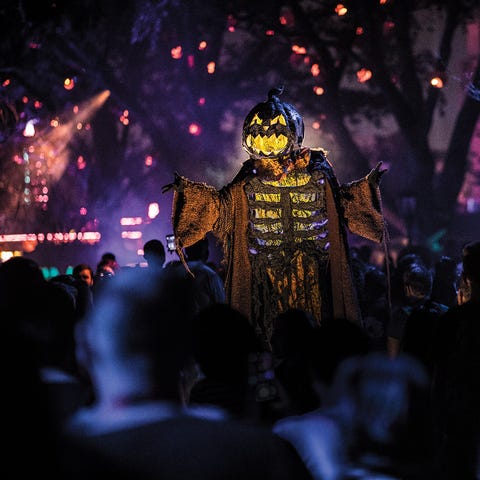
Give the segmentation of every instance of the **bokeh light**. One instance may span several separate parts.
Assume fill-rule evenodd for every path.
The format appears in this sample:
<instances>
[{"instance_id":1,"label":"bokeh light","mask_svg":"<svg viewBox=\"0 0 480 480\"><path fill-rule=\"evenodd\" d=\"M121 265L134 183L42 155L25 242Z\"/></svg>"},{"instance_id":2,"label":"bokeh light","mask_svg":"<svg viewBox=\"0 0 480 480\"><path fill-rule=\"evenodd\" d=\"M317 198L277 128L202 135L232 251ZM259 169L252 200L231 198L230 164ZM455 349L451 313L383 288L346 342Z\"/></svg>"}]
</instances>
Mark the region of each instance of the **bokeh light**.
<instances>
[{"instance_id":1,"label":"bokeh light","mask_svg":"<svg viewBox=\"0 0 480 480\"><path fill-rule=\"evenodd\" d=\"M177 60L182 58L183 54L183 51L182 46L179 45L171 49L171 56L172 58Z\"/></svg>"},{"instance_id":2,"label":"bokeh light","mask_svg":"<svg viewBox=\"0 0 480 480\"><path fill-rule=\"evenodd\" d=\"M158 203L157 202L153 202L148 205L148 217L151 219L153 219L157 217L160 212L160 207Z\"/></svg>"},{"instance_id":3,"label":"bokeh light","mask_svg":"<svg viewBox=\"0 0 480 480\"><path fill-rule=\"evenodd\" d=\"M362 68L356 72L357 79L360 83L364 83L371 79L372 77L372 71L366 68Z\"/></svg>"},{"instance_id":4,"label":"bokeh light","mask_svg":"<svg viewBox=\"0 0 480 480\"><path fill-rule=\"evenodd\" d=\"M201 126L197 123L194 122L189 125L188 130L191 135L198 136L201 134Z\"/></svg>"},{"instance_id":5,"label":"bokeh light","mask_svg":"<svg viewBox=\"0 0 480 480\"><path fill-rule=\"evenodd\" d=\"M312 65L310 70L312 75L312 76L316 77L316 76L320 75L320 68L318 64L316 63Z\"/></svg>"},{"instance_id":6,"label":"bokeh light","mask_svg":"<svg viewBox=\"0 0 480 480\"><path fill-rule=\"evenodd\" d=\"M439 89L443 88L444 84L444 82L440 75L439 77L438 75L433 77L432 77L430 81L431 86L432 86Z\"/></svg>"},{"instance_id":7,"label":"bokeh light","mask_svg":"<svg viewBox=\"0 0 480 480\"><path fill-rule=\"evenodd\" d=\"M65 78L64 83L64 88L67 90L72 90L75 86L75 82L74 78Z\"/></svg>"},{"instance_id":8,"label":"bokeh light","mask_svg":"<svg viewBox=\"0 0 480 480\"><path fill-rule=\"evenodd\" d=\"M349 11L348 10L345 6L346 5L341 4L337 4L335 8L335 13L337 13L337 15L342 16L347 15L345 14Z\"/></svg>"},{"instance_id":9,"label":"bokeh light","mask_svg":"<svg viewBox=\"0 0 480 480\"><path fill-rule=\"evenodd\" d=\"M207 71L209 74L213 74L215 71L215 69L216 65L214 61L212 61L207 64Z\"/></svg>"}]
</instances>

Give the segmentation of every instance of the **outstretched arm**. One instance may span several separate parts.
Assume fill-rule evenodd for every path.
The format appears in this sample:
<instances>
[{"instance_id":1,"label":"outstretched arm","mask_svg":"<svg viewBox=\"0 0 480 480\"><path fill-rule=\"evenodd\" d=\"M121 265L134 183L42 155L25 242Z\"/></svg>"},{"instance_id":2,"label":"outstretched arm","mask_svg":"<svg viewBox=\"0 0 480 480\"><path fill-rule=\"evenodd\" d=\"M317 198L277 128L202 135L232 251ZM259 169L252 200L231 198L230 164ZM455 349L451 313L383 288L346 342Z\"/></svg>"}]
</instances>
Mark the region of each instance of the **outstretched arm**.
<instances>
[{"instance_id":1,"label":"outstretched arm","mask_svg":"<svg viewBox=\"0 0 480 480\"><path fill-rule=\"evenodd\" d=\"M173 183L163 186L161 191L164 193L172 189L174 190L172 210L172 222L174 234L180 248L187 247L200 240L209 232L212 230L215 223L218 219L220 206L219 193L215 188L204 183L194 182L187 179L181 176L176 173Z\"/></svg>"},{"instance_id":2,"label":"outstretched arm","mask_svg":"<svg viewBox=\"0 0 480 480\"><path fill-rule=\"evenodd\" d=\"M379 185L382 177L387 170L382 168L382 162L379 162L363 179L355 181L341 187L342 204L344 208L345 219L348 229L353 233L376 242L382 241L385 231L385 226L381 202L381 195Z\"/></svg>"}]
</instances>

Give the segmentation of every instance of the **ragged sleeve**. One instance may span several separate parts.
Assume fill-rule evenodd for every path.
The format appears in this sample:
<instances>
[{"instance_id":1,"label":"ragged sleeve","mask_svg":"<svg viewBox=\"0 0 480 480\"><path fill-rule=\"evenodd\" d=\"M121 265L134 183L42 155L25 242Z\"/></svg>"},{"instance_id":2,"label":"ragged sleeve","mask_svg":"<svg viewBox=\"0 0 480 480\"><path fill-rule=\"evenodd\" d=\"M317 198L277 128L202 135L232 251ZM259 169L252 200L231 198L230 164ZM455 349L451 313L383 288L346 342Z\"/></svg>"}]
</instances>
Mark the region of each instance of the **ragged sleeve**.
<instances>
[{"instance_id":1,"label":"ragged sleeve","mask_svg":"<svg viewBox=\"0 0 480 480\"><path fill-rule=\"evenodd\" d=\"M187 247L202 239L206 234L212 230L219 217L220 206L219 193L215 188L204 183L194 182L180 176L177 180L178 185L174 193L172 209L172 222L174 234L180 247Z\"/></svg>"},{"instance_id":2,"label":"ragged sleeve","mask_svg":"<svg viewBox=\"0 0 480 480\"><path fill-rule=\"evenodd\" d=\"M372 186L366 178L359 180L340 186L341 203L344 211L345 221L348 228L352 233L359 235L375 242L380 242L383 240L385 229L384 217L382 211L381 196L379 187Z\"/></svg>"}]
</instances>

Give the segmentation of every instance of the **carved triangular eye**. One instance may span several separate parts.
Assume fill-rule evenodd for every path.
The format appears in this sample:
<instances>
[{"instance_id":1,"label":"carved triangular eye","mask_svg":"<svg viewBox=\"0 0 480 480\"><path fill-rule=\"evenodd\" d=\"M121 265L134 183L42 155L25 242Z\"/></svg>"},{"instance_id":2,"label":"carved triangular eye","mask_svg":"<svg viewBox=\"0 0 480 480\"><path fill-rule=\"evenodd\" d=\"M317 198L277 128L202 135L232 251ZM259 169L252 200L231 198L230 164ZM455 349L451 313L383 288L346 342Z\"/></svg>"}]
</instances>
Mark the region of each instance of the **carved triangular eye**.
<instances>
[{"instance_id":1,"label":"carved triangular eye","mask_svg":"<svg viewBox=\"0 0 480 480\"><path fill-rule=\"evenodd\" d=\"M261 124L264 122L259 118L258 114L255 114L253 118L250 123L250 126L256 124L262 125Z\"/></svg>"},{"instance_id":2,"label":"carved triangular eye","mask_svg":"<svg viewBox=\"0 0 480 480\"><path fill-rule=\"evenodd\" d=\"M282 114L279 114L270 121L271 125L273 125L279 123L285 126L286 126L286 120Z\"/></svg>"}]
</instances>

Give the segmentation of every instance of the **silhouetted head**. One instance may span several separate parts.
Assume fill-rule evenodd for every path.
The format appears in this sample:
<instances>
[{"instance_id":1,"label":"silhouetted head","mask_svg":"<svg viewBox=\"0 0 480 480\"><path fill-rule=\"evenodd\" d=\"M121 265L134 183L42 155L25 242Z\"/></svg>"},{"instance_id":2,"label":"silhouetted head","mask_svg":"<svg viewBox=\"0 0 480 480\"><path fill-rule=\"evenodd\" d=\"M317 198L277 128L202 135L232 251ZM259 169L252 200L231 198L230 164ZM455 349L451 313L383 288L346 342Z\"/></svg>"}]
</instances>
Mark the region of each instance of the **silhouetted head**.
<instances>
[{"instance_id":1,"label":"silhouetted head","mask_svg":"<svg viewBox=\"0 0 480 480\"><path fill-rule=\"evenodd\" d=\"M413 263L406 268L403 274L403 283L406 290L412 293L407 293L408 296L413 296L421 298L429 296L431 292L433 279L431 271L427 267L420 263Z\"/></svg>"},{"instance_id":2,"label":"silhouetted head","mask_svg":"<svg viewBox=\"0 0 480 480\"><path fill-rule=\"evenodd\" d=\"M44 277L38 264L33 260L23 257L13 257L0 265L0 311L3 312L2 317L17 322L20 326L20 321L28 320L29 321L34 319L38 312L39 307L43 302L42 298L47 287L48 283Z\"/></svg>"},{"instance_id":3,"label":"silhouetted head","mask_svg":"<svg viewBox=\"0 0 480 480\"><path fill-rule=\"evenodd\" d=\"M472 242L468 244L463 248L462 255L462 262L464 275L472 282L480 286L480 241L476 242Z\"/></svg>"},{"instance_id":4,"label":"silhouetted head","mask_svg":"<svg viewBox=\"0 0 480 480\"><path fill-rule=\"evenodd\" d=\"M178 386L180 371L191 354L191 319L193 312L192 279L175 271L153 271L149 269L129 269L105 283L96 300L95 307L79 330L79 341L83 348L81 353L88 363L86 367L90 371L99 402L106 404L125 401L131 398L169 398L178 401L179 395Z\"/></svg>"},{"instance_id":5,"label":"silhouetted head","mask_svg":"<svg viewBox=\"0 0 480 480\"><path fill-rule=\"evenodd\" d=\"M387 279L385 273L381 270L377 268L370 268L365 272L364 283L365 301L372 302L379 298L387 293Z\"/></svg>"},{"instance_id":6,"label":"silhouetted head","mask_svg":"<svg viewBox=\"0 0 480 480\"><path fill-rule=\"evenodd\" d=\"M274 328L271 340L272 349L276 358L283 358L296 353L303 352L308 355L310 350L313 333L316 328L316 324L309 314L302 310L296 309L290 309L278 315L274 321Z\"/></svg>"},{"instance_id":7,"label":"silhouetted head","mask_svg":"<svg viewBox=\"0 0 480 480\"><path fill-rule=\"evenodd\" d=\"M146 242L143 247L144 257L147 262L149 267L162 268L165 262L166 256L165 249L163 243L157 239L153 239Z\"/></svg>"},{"instance_id":8,"label":"silhouetted head","mask_svg":"<svg viewBox=\"0 0 480 480\"><path fill-rule=\"evenodd\" d=\"M402 355L392 359L383 353L374 353L361 357L353 357L346 360L339 367L332 390L332 403L339 407L340 417L345 429L345 438L348 443L349 454L353 461L373 470L400 474L399 478L410 478L411 469L427 468L432 438L429 407L429 380L426 372L420 363L408 356Z\"/></svg>"},{"instance_id":9,"label":"silhouetted head","mask_svg":"<svg viewBox=\"0 0 480 480\"><path fill-rule=\"evenodd\" d=\"M110 252L106 252L102 254L101 260L106 260L112 262L116 262L116 256L114 253Z\"/></svg>"},{"instance_id":10,"label":"silhouetted head","mask_svg":"<svg viewBox=\"0 0 480 480\"><path fill-rule=\"evenodd\" d=\"M204 309L198 314L193 325L195 356L202 370L206 376L221 381L238 381L240 376L248 374L248 358L249 354L261 351L262 349L254 330L248 319L238 311L225 304L215 304ZM245 376L242 380L246 380Z\"/></svg>"},{"instance_id":11,"label":"silhouetted head","mask_svg":"<svg viewBox=\"0 0 480 480\"><path fill-rule=\"evenodd\" d=\"M92 286L93 284L94 273L92 268L87 264L77 264L73 269L72 274L75 279L82 281L89 286Z\"/></svg>"},{"instance_id":12,"label":"silhouetted head","mask_svg":"<svg viewBox=\"0 0 480 480\"><path fill-rule=\"evenodd\" d=\"M458 263L453 258L444 255L435 264L433 281L432 286L431 299L449 306L453 306L456 302L456 285L459 279L459 276L457 270Z\"/></svg>"},{"instance_id":13,"label":"silhouetted head","mask_svg":"<svg viewBox=\"0 0 480 480\"><path fill-rule=\"evenodd\" d=\"M120 268L115 254L111 252L105 252L104 254L103 252L101 259L99 263L110 266L115 272Z\"/></svg>"},{"instance_id":14,"label":"silhouetted head","mask_svg":"<svg viewBox=\"0 0 480 480\"><path fill-rule=\"evenodd\" d=\"M33 260L23 257L13 257L0 265L0 286L2 290L5 289L12 293L19 292L26 289L29 290L44 286L46 281L38 264Z\"/></svg>"},{"instance_id":15,"label":"silhouetted head","mask_svg":"<svg viewBox=\"0 0 480 480\"><path fill-rule=\"evenodd\" d=\"M316 379L321 385L330 386L333 380L339 365L346 359L350 357L359 356L369 353L370 346L368 337L364 329L357 324L344 318L334 318L322 322L321 327L315 331L312 337L313 346L312 351L312 362Z\"/></svg>"},{"instance_id":16,"label":"silhouetted head","mask_svg":"<svg viewBox=\"0 0 480 480\"><path fill-rule=\"evenodd\" d=\"M185 253L188 261L195 261L199 260L205 262L208 260L209 254L209 242L206 237L201 240L188 247L185 248Z\"/></svg>"}]
</instances>

